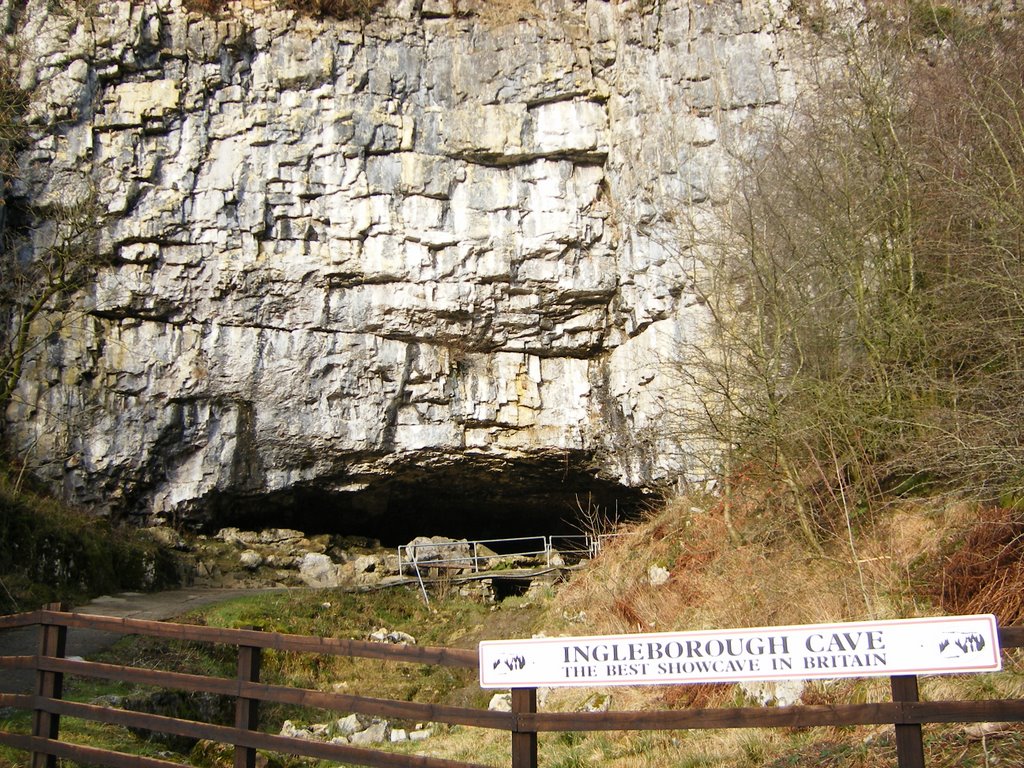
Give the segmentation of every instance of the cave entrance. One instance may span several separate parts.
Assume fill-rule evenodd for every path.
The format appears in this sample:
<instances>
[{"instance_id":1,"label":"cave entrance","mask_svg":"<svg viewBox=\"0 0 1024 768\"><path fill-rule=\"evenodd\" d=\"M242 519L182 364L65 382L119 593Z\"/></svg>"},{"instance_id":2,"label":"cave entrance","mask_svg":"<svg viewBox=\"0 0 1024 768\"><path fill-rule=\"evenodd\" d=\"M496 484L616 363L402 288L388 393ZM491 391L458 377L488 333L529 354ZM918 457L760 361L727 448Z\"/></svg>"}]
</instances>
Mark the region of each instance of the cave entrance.
<instances>
[{"instance_id":1,"label":"cave entrance","mask_svg":"<svg viewBox=\"0 0 1024 768\"><path fill-rule=\"evenodd\" d=\"M417 536L441 536L479 540L548 535L566 536L589 532L599 523L634 520L651 500L650 493L596 477L589 454L559 452L514 459L485 456L434 456L413 462L388 461L384 471L343 472L335 477L257 498L219 497L211 506L210 528L230 525L242 528L291 527L312 534L326 533L367 537L389 547L407 543ZM359 462L362 467L377 468L378 462Z\"/></svg>"},{"instance_id":2,"label":"cave entrance","mask_svg":"<svg viewBox=\"0 0 1024 768\"><path fill-rule=\"evenodd\" d=\"M491 581L494 598L497 603L510 597L517 597L526 595L532 585L533 581L530 577L493 577Z\"/></svg>"}]
</instances>

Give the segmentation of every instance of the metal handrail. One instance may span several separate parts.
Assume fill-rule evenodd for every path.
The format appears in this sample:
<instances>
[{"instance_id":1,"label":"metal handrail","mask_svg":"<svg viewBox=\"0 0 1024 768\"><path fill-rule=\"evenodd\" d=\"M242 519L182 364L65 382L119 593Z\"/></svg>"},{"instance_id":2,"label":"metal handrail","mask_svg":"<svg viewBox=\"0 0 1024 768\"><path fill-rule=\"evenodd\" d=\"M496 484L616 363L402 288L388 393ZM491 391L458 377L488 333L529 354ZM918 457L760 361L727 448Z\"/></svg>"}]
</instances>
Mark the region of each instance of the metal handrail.
<instances>
[{"instance_id":1,"label":"metal handrail","mask_svg":"<svg viewBox=\"0 0 1024 768\"><path fill-rule=\"evenodd\" d=\"M636 534L631 531L624 532L595 534L589 533L513 537L470 540L466 539L399 545L397 551L399 573L404 573L407 567L412 567L418 572L418 562L440 567L469 565L475 574L481 570L480 562L498 559L543 556L546 567L551 565L552 554L556 551L593 558L600 554L607 540ZM464 545L470 548L471 555L424 560L413 554L418 550L443 549L454 545ZM507 544L525 541L540 541L542 546L538 549L527 549L511 552L496 553L492 555L480 555L480 547L495 544ZM581 542L580 548L555 547L556 540L575 540Z\"/></svg>"},{"instance_id":2,"label":"metal handrail","mask_svg":"<svg viewBox=\"0 0 1024 768\"><path fill-rule=\"evenodd\" d=\"M527 536L476 540L454 540L443 542L399 545L397 549L399 573L404 572L406 567L410 565L418 571L419 562L432 566L471 565L473 572L480 572L480 560L486 560L522 557L544 556L546 565L550 565L552 546L550 536ZM538 541L542 544L540 549L529 549L507 553L498 553L480 556L480 545L511 543L524 541ZM416 556L417 550L444 549L454 545L465 545L470 548L472 555L447 558L431 558L427 560Z\"/></svg>"}]
</instances>

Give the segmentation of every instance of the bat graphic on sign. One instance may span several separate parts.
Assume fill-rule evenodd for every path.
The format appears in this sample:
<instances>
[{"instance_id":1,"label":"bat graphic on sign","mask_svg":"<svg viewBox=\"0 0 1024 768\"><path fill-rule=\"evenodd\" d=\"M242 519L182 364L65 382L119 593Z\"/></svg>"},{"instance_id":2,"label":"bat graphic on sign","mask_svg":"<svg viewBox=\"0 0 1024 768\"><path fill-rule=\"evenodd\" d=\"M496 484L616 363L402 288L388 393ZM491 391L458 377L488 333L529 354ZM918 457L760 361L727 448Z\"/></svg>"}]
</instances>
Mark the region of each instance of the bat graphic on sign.
<instances>
[{"instance_id":1,"label":"bat graphic on sign","mask_svg":"<svg viewBox=\"0 0 1024 768\"><path fill-rule=\"evenodd\" d=\"M979 633L971 632L963 633L948 633L939 643L939 651L941 656L945 658L957 658L979 652L984 649L986 645L984 637Z\"/></svg>"},{"instance_id":2,"label":"bat graphic on sign","mask_svg":"<svg viewBox=\"0 0 1024 768\"><path fill-rule=\"evenodd\" d=\"M524 669L526 665L526 661L525 657L521 655L503 654L496 659L492 665L492 670L505 671L509 672L518 671Z\"/></svg>"}]
</instances>

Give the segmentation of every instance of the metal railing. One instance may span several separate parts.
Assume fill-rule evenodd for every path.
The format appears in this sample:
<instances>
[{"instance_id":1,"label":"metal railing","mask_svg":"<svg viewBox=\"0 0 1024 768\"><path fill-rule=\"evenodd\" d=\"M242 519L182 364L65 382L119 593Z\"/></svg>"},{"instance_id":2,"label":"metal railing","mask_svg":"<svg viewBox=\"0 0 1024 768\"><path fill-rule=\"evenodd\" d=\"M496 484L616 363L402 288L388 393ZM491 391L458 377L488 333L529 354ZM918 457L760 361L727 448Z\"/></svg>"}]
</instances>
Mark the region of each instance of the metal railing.
<instances>
[{"instance_id":1,"label":"metal railing","mask_svg":"<svg viewBox=\"0 0 1024 768\"><path fill-rule=\"evenodd\" d=\"M575 562L596 557L609 539L635 534L628 532L622 533L591 534L587 533L498 538L478 540L460 540L426 541L397 546L398 574L415 574L424 602L429 604L423 571L434 571L436 575L446 578L457 572L469 571L472 575L491 570L503 562L541 561L545 568L562 567L570 561ZM513 551L496 551L495 547L507 550L510 545Z\"/></svg>"},{"instance_id":2,"label":"metal railing","mask_svg":"<svg viewBox=\"0 0 1024 768\"><path fill-rule=\"evenodd\" d=\"M550 564L551 548L549 537L536 536L481 540L453 540L407 544L398 546L398 566L400 574L410 569L417 570L421 567L452 569L468 569L475 573L488 568L494 563L505 560L526 559L544 559L545 565ZM497 553L491 546L511 544L518 548L510 552Z\"/></svg>"},{"instance_id":3,"label":"metal railing","mask_svg":"<svg viewBox=\"0 0 1024 768\"><path fill-rule=\"evenodd\" d=\"M629 534L585 534L581 533L469 540L468 539L413 543L397 546L398 571L403 574L408 570L416 571L420 567L435 567L445 569L465 569L475 573L489 569L502 562L528 560L542 561L546 568L556 564L555 554L577 560L595 557L608 539Z\"/></svg>"}]
</instances>

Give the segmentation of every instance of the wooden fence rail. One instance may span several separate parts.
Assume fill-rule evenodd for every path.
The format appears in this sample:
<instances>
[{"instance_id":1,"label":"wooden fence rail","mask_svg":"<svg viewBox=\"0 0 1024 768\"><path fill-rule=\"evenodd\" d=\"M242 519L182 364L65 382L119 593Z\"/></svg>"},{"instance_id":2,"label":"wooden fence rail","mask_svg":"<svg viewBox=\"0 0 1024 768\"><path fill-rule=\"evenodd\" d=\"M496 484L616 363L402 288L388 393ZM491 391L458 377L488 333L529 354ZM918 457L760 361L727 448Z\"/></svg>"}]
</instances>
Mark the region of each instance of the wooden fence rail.
<instances>
[{"instance_id":1,"label":"wooden fence rail","mask_svg":"<svg viewBox=\"0 0 1024 768\"><path fill-rule=\"evenodd\" d=\"M892 677L893 701L866 704L584 713L539 713L534 688L512 689L512 712L497 712L435 704L388 700L260 683L262 650L337 655L471 669L479 668L476 651L376 643L263 632L253 629L225 629L68 613L55 604L44 610L0 618L0 629L38 625L41 631L37 655L0 657L0 669L34 669L37 681L34 694L0 694L0 705L33 711L32 735L0 732L0 743L31 753L32 768L55 768L59 757L95 765L167 768L181 764L59 741L61 716L234 745L234 768L254 768L257 750L384 768L484 768L476 764L274 735L258 731L259 708L262 703L290 704L337 712L501 730L510 732L512 768L538 768L538 733L573 731L702 729L892 724L895 728L899 768L924 768L921 724L947 722L1024 721L1023 699L920 702L916 676ZM69 627L237 647L237 676L232 679L179 673L64 658ZM63 676L70 675L228 696L235 700L234 726L218 725L63 700ZM1002 648L1024 648L1024 627L1000 628Z\"/></svg>"}]
</instances>

